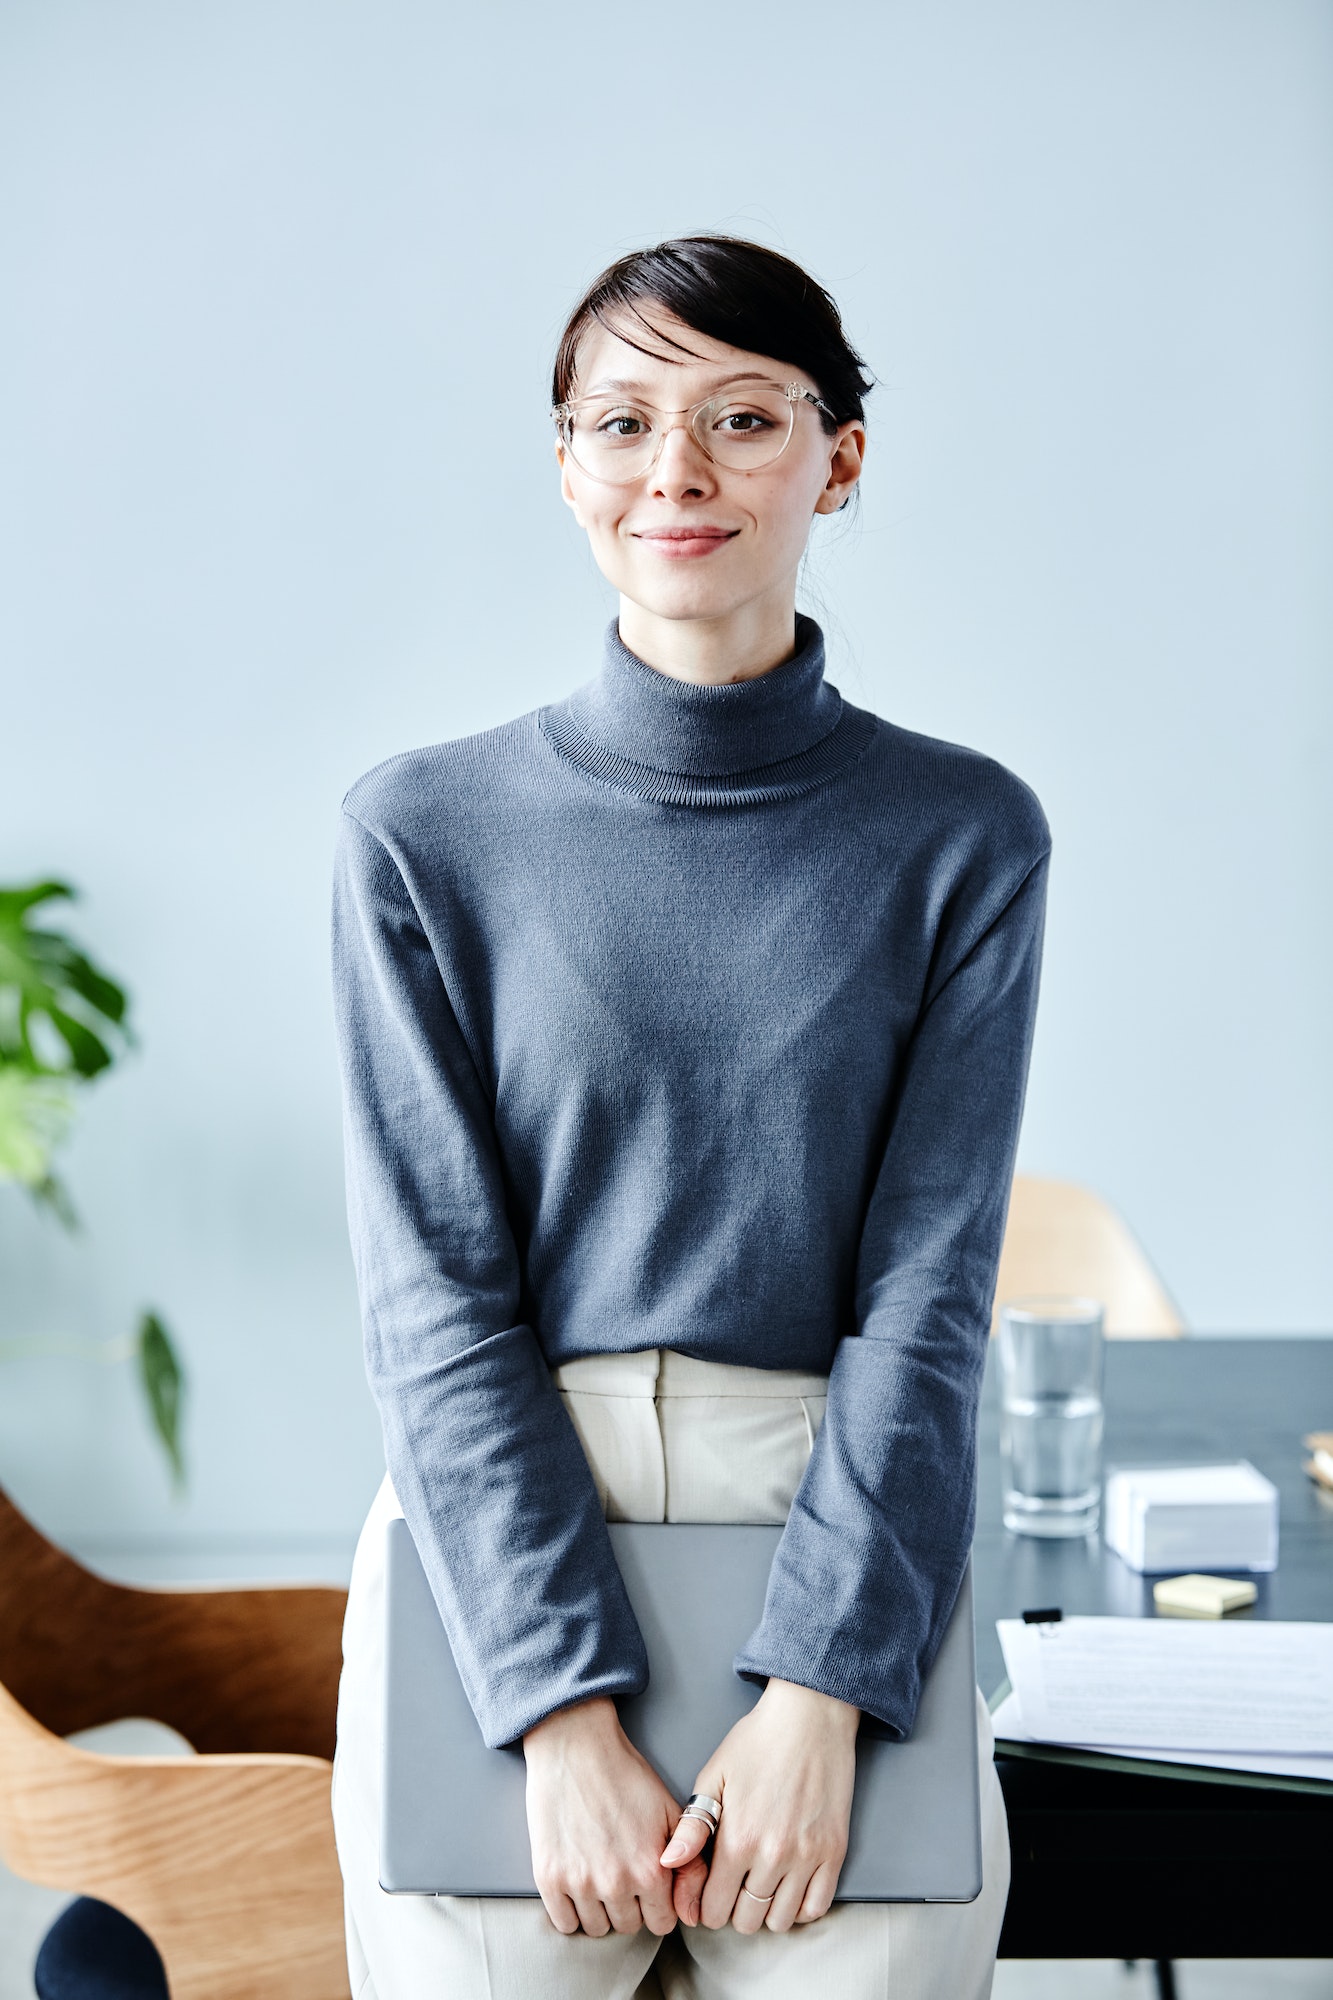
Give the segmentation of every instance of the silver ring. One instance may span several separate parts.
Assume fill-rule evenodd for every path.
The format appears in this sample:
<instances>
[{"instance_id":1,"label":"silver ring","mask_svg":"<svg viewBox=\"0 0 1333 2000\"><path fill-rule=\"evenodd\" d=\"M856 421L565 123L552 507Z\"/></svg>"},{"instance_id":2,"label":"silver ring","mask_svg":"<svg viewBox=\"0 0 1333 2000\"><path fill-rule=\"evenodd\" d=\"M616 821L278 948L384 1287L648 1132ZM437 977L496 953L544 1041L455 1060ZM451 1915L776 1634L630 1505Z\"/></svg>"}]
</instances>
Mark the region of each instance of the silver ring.
<instances>
[{"instance_id":1,"label":"silver ring","mask_svg":"<svg viewBox=\"0 0 1333 2000\"><path fill-rule=\"evenodd\" d=\"M695 1808L700 1808L715 1820L720 1819L722 1808L721 1802L706 1795L692 1794L686 1801L685 1811Z\"/></svg>"},{"instance_id":2,"label":"silver ring","mask_svg":"<svg viewBox=\"0 0 1333 2000\"><path fill-rule=\"evenodd\" d=\"M742 1883L741 1893L746 1894L749 1898L762 1906L767 1906L775 1898L776 1890L765 1897L757 1896Z\"/></svg>"},{"instance_id":3,"label":"silver ring","mask_svg":"<svg viewBox=\"0 0 1333 2000\"><path fill-rule=\"evenodd\" d=\"M695 1818L708 1826L710 1836L715 1836L718 1828L718 1820L710 1813L698 1807L687 1807L681 1813L681 1820L688 1818Z\"/></svg>"}]
</instances>

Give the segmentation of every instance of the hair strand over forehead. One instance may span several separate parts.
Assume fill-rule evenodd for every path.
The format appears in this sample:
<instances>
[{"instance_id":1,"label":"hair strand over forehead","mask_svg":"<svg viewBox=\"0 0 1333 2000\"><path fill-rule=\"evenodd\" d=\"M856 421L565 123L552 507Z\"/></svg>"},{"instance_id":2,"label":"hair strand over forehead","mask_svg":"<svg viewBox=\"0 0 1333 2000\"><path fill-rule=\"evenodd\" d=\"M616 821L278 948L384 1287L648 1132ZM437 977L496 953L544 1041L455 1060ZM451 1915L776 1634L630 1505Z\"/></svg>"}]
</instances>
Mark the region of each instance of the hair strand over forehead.
<instances>
[{"instance_id":1,"label":"hair strand over forehead","mask_svg":"<svg viewBox=\"0 0 1333 2000\"><path fill-rule=\"evenodd\" d=\"M559 344L553 372L553 402L560 406L576 393L578 348L592 324L599 324L640 351L660 355L663 344L687 356L692 351L649 317L644 307L664 309L687 328L734 347L771 357L808 373L833 412L825 427L864 417L864 397L872 384L863 360L848 342L835 301L799 264L761 245L728 235L701 235L674 239L623 256L599 275L572 312ZM642 326L660 346L645 349L624 330L627 319Z\"/></svg>"}]
</instances>

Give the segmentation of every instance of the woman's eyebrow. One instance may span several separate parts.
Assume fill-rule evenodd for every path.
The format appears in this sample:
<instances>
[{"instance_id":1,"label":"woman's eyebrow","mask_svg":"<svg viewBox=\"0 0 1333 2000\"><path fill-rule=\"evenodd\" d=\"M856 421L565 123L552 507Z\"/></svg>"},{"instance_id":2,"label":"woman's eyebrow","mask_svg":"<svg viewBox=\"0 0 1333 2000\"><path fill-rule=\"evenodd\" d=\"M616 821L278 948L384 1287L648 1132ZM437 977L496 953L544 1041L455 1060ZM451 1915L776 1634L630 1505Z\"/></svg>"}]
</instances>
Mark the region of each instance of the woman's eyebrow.
<instances>
[{"instance_id":1,"label":"woman's eyebrow","mask_svg":"<svg viewBox=\"0 0 1333 2000\"><path fill-rule=\"evenodd\" d=\"M585 394L600 394L608 391L644 393L644 385L640 382L627 379L609 378L590 386ZM730 375L714 383L714 390L740 381L766 381L773 378L761 371L748 371Z\"/></svg>"}]
</instances>

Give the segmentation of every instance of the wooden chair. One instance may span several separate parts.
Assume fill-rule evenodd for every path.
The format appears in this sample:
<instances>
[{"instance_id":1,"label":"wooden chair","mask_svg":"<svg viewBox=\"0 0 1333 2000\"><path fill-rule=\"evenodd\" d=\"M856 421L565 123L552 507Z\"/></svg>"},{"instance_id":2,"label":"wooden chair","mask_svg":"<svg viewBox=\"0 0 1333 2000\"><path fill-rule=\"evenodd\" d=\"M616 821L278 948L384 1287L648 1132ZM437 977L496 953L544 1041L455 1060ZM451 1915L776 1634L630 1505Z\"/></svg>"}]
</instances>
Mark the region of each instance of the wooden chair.
<instances>
[{"instance_id":1,"label":"wooden chair","mask_svg":"<svg viewBox=\"0 0 1333 2000\"><path fill-rule=\"evenodd\" d=\"M1081 1295L1101 1300L1105 1308L1105 1331L1108 1337L1172 1337L1184 1334L1186 1324L1148 1258L1118 1213L1097 1195L1074 1183L1021 1176L1015 1178L997 1282L992 1332L997 1329L1000 1308L1005 1302L1028 1295Z\"/></svg>"},{"instance_id":2,"label":"wooden chair","mask_svg":"<svg viewBox=\"0 0 1333 2000\"><path fill-rule=\"evenodd\" d=\"M158 1946L173 2000L348 2000L341 1883L329 1803L345 1592L334 1588L128 1588L100 1579L47 1541L0 1490L0 1854L15 1873L37 1883L102 1899L131 1917ZM169 1723L201 1753L193 1758L97 1755L62 1741L66 1734L131 1715Z\"/></svg>"}]
</instances>

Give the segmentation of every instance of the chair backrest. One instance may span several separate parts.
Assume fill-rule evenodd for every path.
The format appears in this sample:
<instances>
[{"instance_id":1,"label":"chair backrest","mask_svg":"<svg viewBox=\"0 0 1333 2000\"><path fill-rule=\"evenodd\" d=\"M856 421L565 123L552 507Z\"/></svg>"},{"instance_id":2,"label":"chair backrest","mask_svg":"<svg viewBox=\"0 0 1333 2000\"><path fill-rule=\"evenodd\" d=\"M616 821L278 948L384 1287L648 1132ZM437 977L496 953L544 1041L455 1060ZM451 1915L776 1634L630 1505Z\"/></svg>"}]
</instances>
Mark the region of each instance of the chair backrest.
<instances>
[{"instance_id":1,"label":"chair backrest","mask_svg":"<svg viewBox=\"0 0 1333 2000\"><path fill-rule=\"evenodd\" d=\"M341 1881L329 1806L345 1591L317 1586L138 1590L99 1578L49 1542L0 1490L0 1857L16 1873L36 1883L95 1897L122 1911L151 1938L163 1959L173 2000L349 2000ZM127 1715L166 1721L204 1755L116 1755L72 1744L63 1737Z\"/></svg>"},{"instance_id":2,"label":"chair backrest","mask_svg":"<svg viewBox=\"0 0 1333 2000\"><path fill-rule=\"evenodd\" d=\"M1092 1191L1069 1182L1020 1176L1015 1178L996 1288L993 1333L998 1326L999 1308L1007 1301L1026 1295L1080 1295L1099 1299L1105 1307L1105 1331L1108 1337L1174 1337L1186 1332L1184 1320L1141 1246L1116 1211Z\"/></svg>"},{"instance_id":3,"label":"chair backrest","mask_svg":"<svg viewBox=\"0 0 1333 2000\"><path fill-rule=\"evenodd\" d=\"M49 1541L0 1489L0 1682L35 1721L59 1737L130 1715L146 1716L172 1726L200 1752L286 1752L333 1758L345 1591L331 1587L133 1588L102 1579Z\"/></svg>"},{"instance_id":4,"label":"chair backrest","mask_svg":"<svg viewBox=\"0 0 1333 2000\"><path fill-rule=\"evenodd\" d=\"M0 1857L13 1872L34 1883L95 1897L126 1914L154 1943L164 1963L173 2000L349 2000L341 1881L330 1807L329 1762L303 1755L116 1756L78 1748L47 1731L0 1684Z\"/></svg>"}]
</instances>

